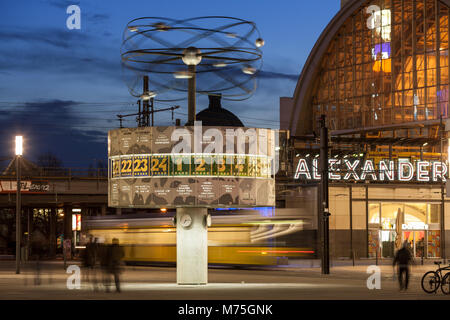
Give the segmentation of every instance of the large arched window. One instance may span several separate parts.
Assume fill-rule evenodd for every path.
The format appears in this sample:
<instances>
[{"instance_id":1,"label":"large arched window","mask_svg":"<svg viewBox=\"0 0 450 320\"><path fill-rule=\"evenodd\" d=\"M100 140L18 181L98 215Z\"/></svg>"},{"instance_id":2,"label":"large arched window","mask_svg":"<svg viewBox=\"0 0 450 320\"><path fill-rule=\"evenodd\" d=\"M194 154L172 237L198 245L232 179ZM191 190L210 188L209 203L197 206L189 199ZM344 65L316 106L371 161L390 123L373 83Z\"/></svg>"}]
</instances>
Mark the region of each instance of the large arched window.
<instances>
[{"instance_id":1,"label":"large arched window","mask_svg":"<svg viewBox=\"0 0 450 320\"><path fill-rule=\"evenodd\" d=\"M366 128L409 122L432 120L448 116L449 74L449 65L448 60L449 8L438 0L370 0L349 18L336 34L321 62L319 78L314 90L312 102L315 117L326 113L330 129L335 130Z\"/></svg>"}]
</instances>

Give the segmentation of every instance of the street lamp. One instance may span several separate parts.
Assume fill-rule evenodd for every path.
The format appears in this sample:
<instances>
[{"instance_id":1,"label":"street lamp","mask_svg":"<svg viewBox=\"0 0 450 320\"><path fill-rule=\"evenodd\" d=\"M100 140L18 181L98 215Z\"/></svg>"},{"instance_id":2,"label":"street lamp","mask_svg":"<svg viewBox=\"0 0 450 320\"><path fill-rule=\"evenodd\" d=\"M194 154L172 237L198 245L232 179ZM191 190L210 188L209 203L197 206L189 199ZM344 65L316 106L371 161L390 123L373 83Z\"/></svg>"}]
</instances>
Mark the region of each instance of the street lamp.
<instances>
[{"instance_id":1,"label":"street lamp","mask_svg":"<svg viewBox=\"0 0 450 320\"><path fill-rule=\"evenodd\" d=\"M21 176L20 170L21 168L20 163L21 157L23 153L23 136L16 136L15 139L16 168L17 183L16 194L16 274L20 274L20 253L21 231L21 180L20 182Z\"/></svg>"},{"instance_id":2,"label":"street lamp","mask_svg":"<svg viewBox=\"0 0 450 320\"><path fill-rule=\"evenodd\" d=\"M328 153L329 149L328 142L328 129L326 126L326 116L322 115L319 122L320 128L320 152L319 165L322 177L320 187L320 193L321 204L319 213L322 219L321 224L321 229L322 233L321 237L322 251L322 274L329 274L329 218L330 214L329 209L329 201L328 178L328 173L329 167L328 162ZM344 158L348 157L347 154Z\"/></svg>"},{"instance_id":3,"label":"street lamp","mask_svg":"<svg viewBox=\"0 0 450 320\"><path fill-rule=\"evenodd\" d=\"M182 60L188 67L188 71L191 76L188 81L188 122L192 125L194 125L196 114L195 98L196 90L196 66L201 62L202 58L200 49L193 47L187 47L183 52Z\"/></svg>"}]
</instances>

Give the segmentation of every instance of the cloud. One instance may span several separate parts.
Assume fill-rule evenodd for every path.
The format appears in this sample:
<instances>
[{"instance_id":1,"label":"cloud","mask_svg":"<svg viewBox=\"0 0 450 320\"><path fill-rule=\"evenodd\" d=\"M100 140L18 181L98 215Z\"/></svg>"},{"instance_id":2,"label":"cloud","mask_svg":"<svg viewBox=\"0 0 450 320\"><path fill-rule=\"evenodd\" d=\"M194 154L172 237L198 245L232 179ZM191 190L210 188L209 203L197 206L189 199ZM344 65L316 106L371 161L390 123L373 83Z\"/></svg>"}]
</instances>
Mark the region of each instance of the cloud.
<instances>
[{"instance_id":1,"label":"cloud","mask_svg":"<svg viewBox=\"0 0 450 320\"><path fill-rule=\"evenodd\" d=\"M86 15L87 19L87 23L90 24L94 25L98 25L102 24L106 22L110 19L110 15L102 13L90 14L92 13L87 13Z\"/></svg>"},{"instance_id":2,"label":"cloud","mask_svg":"<svg viewBox=\"0 0 450 320\"><path fill-rule=\"evenodd\" d=\"M45 2L54 7L56 7L62 9L66 9L68 6L73 5L79 5L80 3L79 1L69 0L50 0Z\"/></svg>"},{"instance_id":3,"label":"cloud","mask_svg":"<svg viewBox=\"0 0 450 320\"><path fill-rule=\"evenodd\" d=\"M91 19L93 19L98 22L104 21L109 19L110 17L110 15L104 14L94 14L88 17Z\"/></svg>"},{"instance_id":4,"label":"cloud","mask_svg":"<svg viewBox=\"0 0 450 320\"><path fill-rule=\"evenodd\" d=\"M87 3L80 6L80 1L66 0L50 0L43 2L51 6L59 9L63 9L65 12L68 7L72 5L77 5L80 7L82 16L83 17L87 18L88 22L95 24L99 24L104 22L111 18L109 14L102 13L98 13L92 14L89 12L93 10L91 7L91 3Z\"/></svg>"},{"instance_id":5,"label":"cloud","mask_svg":"<svg viewBox=\"0 0 450 320\"><path fill-rule=\"evenodd\" d=\"M58 28L51 28L29 29L9 27L2 26L0 29L0 41L9 43L9 46L14 46L13 42L22 42L22 44L38 44L49 45L54 47L67 49L82 45L84 46L85 43L92 40L87 33L71 31Z\"/></svg>"},{"instance_id":6,"label":"cloud","mask_svg":"<svg viewBox=\"0 0 450 320\"><path fill-rule=\"evenodd\" d=\"M5 72L45 72L45 75L51 74L64 75L69 74L73 77L75 75L81 75L86 78L94 76L101 81L114 81L123 85L121 71L119 49L113 49L99 45L98 38L82 32L76 32L51 28L45 28L36 30L32 29L0 28L0 41L10 45L0 47L0 71Z\"/></svg>"},{"instance_id":7,"label":"cloud","mask_svg":"<svg viewBox=\"0 0 450 320\"><path fill-rule=\"evenodd\" d=\"M261 70L257 73L257 78L262 79L279 79L286 80L297 81L299 77L299 75L297 74L290 74Z\"/></svg>"},{"instance_id":8,"label":"cloud","mask_svg":"<svg viewBox=\"0 0 450 320\"><path fill-rule=\"evenodd\" d=\"M106 130L94 129L98 123L94 116L92 121L85 121L78 115L76 109L82 102L54 99L28 102L18 105L12 105L8 108L3 107L0 116L0 131L5 139L0 139L0 148L3 152L0 157L5 157L12 153L12 140L14 135L23 134L25 143L24 155L27 159L34 160L45 151L49 151L56 155L68 166L82 165L86 167L91 159L106 159L107 153L106 147L107 135ZM83 124L88 128L83 129Z\"/></svg>"}]
</instances>

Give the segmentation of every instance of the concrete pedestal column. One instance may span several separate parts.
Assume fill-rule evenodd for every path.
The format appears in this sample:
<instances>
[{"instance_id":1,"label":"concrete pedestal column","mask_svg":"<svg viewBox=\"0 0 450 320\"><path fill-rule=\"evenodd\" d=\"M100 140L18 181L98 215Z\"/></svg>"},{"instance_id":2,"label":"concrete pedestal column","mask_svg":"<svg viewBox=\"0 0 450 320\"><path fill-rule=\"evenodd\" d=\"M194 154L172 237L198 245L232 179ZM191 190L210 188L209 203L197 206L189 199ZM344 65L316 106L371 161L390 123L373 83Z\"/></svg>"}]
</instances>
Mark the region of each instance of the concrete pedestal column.
<instances>
[{"instance_id":1,"label":"concrete pedestal column","mask_svg":"<svg viewBox=\"0 0 450 320\"><path fill-rule=\"evenodd\" d=\"M196 285L207 284L208 264L208 245L207 232L206 217L208 213L206 208L177 208L176 216L177 246L177 284L181 285L186 284Z\"/></svg>"}]
</instances>

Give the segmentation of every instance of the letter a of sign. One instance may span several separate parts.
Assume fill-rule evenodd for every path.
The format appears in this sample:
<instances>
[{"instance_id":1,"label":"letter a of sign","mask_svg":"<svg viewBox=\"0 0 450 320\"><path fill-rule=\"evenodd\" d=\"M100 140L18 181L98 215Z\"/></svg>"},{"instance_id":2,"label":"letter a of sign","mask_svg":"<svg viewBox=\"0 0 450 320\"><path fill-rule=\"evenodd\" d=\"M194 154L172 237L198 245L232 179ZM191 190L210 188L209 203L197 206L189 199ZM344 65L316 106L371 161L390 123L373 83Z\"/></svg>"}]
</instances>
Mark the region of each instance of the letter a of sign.
<instances>
[{"instance_id":1,"label":"letter a of sign","mask_svg":"<svg viewBox=\"0 0 450 320\"><path fill-rule=\"evenodd\" d=\"M294 179L299 179L300 177L300 175L305 175L307 179L311 180L311 176L309 171L308 166L305 159L300 159L298 163L296 173Z\"/></svg>"},{"instance_id":2,"label":"letter a of sign","mask_svg":"<svg viewBox=\"0 0 450 320\"><path fill-rule=\"evenodd\" d=\"M69 5L71 6L67 7L66 13L71 15L67 18L66 23L67 28L70 30L77 29L81 29L81 11L79 6L75 5Z\"/></svg>"}]
</instances>

